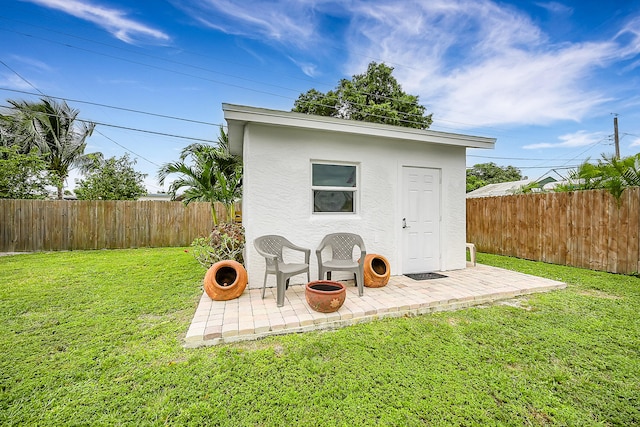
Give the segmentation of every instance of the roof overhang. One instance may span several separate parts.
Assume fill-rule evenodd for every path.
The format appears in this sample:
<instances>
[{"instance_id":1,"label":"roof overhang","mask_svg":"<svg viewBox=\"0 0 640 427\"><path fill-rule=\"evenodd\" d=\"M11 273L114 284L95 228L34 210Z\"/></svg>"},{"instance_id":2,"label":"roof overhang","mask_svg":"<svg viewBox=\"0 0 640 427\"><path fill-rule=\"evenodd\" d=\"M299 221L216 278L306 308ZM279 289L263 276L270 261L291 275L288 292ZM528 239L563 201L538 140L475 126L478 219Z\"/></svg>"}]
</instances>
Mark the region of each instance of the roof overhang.
<instances>
[{"instance_id":1,"label":"roof overhang","mask_svg":"<svg viewBox=\"0 0 640 427\"><path fill-rule=\"evenodd\" d=\"M299 113L222 103L222 107L228 126L229 147L232 154L242 155L244 128L248 123L256 123L274 126L289 127L361 135L373 136L381 138L398 139L433 144L460 146L472 148L493 148L497 139L475 136L411 128L405 127L381 124Z\"/></svg>"}]
</instances>

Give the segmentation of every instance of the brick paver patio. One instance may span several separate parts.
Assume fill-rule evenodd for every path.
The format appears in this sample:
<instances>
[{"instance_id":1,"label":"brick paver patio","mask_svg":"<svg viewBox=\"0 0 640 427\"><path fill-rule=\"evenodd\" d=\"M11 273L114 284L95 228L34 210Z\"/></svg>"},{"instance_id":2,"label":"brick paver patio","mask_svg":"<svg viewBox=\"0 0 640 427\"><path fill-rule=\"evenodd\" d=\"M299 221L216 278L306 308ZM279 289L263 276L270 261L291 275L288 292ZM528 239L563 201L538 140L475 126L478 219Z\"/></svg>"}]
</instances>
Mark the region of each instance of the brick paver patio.
<instances>
[{"instance_id":1,"label":"brick paver patio","mask_svg":"<svg viewBox=\"0 0 640 427\"><path fill-rule=\"evenodd\" d=\"M539 292L544 292L567 287L564 283L479 264L462 270L442 272L446 278L417 281L405 276L392 276L388 284L381 288L365 288L364 296L358 297L356 288L352 282L348 284L346 302L337 312L325 314L312 310L306 302L303 284L292 279L293 283L286 292L284 307L276 306L275 288L268 288L264 299L261 298L261 289L246 289L239 298L228 301L212 301L204 292L185 338L184 347L194 347L246 340L253 340L276 334L297 333L315 330L336 328L387 317L424 314L437 311L453 310ZM298 276L298 281L302 281L304 276Z\"/></svg>"}]
</instances>

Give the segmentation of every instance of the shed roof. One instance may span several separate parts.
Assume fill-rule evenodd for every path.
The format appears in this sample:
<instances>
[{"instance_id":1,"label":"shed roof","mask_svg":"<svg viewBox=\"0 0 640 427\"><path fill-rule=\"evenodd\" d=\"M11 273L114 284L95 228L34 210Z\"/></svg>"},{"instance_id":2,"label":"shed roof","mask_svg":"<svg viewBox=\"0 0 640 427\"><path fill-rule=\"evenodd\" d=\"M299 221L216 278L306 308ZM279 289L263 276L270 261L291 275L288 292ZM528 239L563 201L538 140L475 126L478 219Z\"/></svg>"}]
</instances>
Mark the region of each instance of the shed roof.
<instances>
[{"instance_id":1,"label":"shed roof","mask_svg":"<svg viewBox=\"0 0 640 427\"><path fill-rule=\"evenodd\" d=\"M383 138L408 140L433 144L451 145L475 148L493 148L497 139L493 138L482 137L389 125L300 113L223 103L224 117L228 124L229 147L232 154L242 155L244 128L247 123L257 123L275 126L291 127L354 134L374 136Z\"/></svg>"}]
</instances>

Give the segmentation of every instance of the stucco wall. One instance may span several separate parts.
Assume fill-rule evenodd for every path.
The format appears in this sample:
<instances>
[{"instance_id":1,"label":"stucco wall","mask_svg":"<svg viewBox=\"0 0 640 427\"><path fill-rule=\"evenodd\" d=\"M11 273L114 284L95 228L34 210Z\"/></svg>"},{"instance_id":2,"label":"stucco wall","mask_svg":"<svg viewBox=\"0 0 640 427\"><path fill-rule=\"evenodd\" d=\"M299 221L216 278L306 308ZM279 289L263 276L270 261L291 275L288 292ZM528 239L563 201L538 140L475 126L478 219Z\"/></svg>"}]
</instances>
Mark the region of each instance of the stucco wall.
<instances>
[{"instance_id":1,"label":"stucco wall","mask_svg":"<svg viewBox=\"0 0 640 427\"><path fill-rule=\"evenodd\" d=\"M402 274L402 236L400 208L402 204L402 166L408 166L441 169L441 270L465 268L465 147L436 145L358 135L248 123L245 128L243 152L244 171L243 218L247 241L246 262L251 287L262 287L264 260L253 248L253 239L264 234L281 234L296 244L311 248L311 280L317 280L317 261L314 251L325 234L342 231L355 232L363 237L368 252L382 254L389 260L392 275ZM312 215L311 192L311 161L346 162L358 164L358 214ZM304 283L304 275L292 278L292 283ZM348 274L333 273L336 279L347 278ZM275 286L275 277L269 276L268 286Z\"/></svg>"}]
</instances>

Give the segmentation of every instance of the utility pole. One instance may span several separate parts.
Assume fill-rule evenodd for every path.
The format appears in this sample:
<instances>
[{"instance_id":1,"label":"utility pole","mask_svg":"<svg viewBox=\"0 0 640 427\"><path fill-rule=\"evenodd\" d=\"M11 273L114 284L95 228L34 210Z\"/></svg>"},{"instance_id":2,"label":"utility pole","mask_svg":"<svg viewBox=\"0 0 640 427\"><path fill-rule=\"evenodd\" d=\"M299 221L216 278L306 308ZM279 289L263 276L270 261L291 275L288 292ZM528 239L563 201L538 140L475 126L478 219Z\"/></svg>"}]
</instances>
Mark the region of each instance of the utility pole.
<instances>
[{"instance_id":1,"label":"utility pole","mask_svg":"<svg viewBox=\"0 0 640 427\"><path fill-rule=\"evenodd\" d=\"M619 141L618 128L618 119L617 114L614 113L614 135L615 153L615 157L616 159L620 159Z\"/></svg>"}]
</instances>

